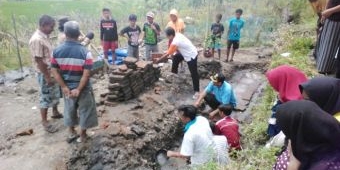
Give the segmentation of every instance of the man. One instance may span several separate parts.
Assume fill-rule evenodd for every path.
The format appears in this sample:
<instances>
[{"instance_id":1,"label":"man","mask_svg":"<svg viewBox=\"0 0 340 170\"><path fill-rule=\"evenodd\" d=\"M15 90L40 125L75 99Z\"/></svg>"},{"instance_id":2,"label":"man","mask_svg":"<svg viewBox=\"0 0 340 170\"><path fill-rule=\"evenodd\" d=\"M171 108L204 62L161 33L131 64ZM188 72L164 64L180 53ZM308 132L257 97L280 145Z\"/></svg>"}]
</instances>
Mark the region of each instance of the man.
<instances>
[{"instance_id":1,"label":"man","mask_svg":"<svg viewBox=\"0 0 340 170\"><path fill-rule=\"evenodd\" d=\"M233 58L237 49L239 48L239 46L241 35L241 30L244 26L244 22L241 18L242 13L243 15L243 10L241 9L237 9L235 13L236 17L230 20L229 25L228 36L227 55L226 62L228 62L230 53L230 49L232 48L232 52L230 62L233 62Z\"/></svg>"},{"instance_id":2,"label":"man","mask_svg":"<svg viewBox=\"0 0 340 170\"><path fill-rule=\"evenodd\" d=\"M139 46L142 41L141 34L141 28L136 24L137 18L138 17L134 14L131 14L129 17L129 22L130 22L129 26L126 27L121 30L120 35L120 36L125 37L128 41L128 55L129 57L133 57L139 59Z\"/></svg>"},{"instance_id":3,"label":"man","mask_svg":"<svg viewBox=\"0 0 340 170\"><path fill-rule=\"evenodd\" d=\"M148 12L147 15L147 20L146 24L145 22L143 27L145 50L145 57L147 61L150 61L151 59L151 52L157 52L159 51L158 46L158 37L160 34L161 30L159 25L155 22L154 21L154 13L150 12Z\"/></svg>"},{"instance_id":4,"label":"man","mask_svg":"<svg viewBox=\"0 0 340 170\"><path fill-rule=\"evenodd\" d=\"M210 77L211 81L206 88L200 95L198 99L195 103L195 106L198 107L201 105L203 98L205 101L213 110L211 113L209 113L210 118L214 118L215 115L219 112L218 107L222 104L224 105L231 104L235 109L236 105L236 99L231 85L225 81L225 76L221 73L219 73L215 75Z\"/></svg>"},{"instance_id":5,"label":"man","mask_svg":"<svg viewBox=\"0 0 340 170\"><path fill-rule=\"evenodd\" d=\"M215 143L214 142L213 135L209 123L207 119L201 116L197 116L198 111L194 106L190 105L181 105L178 110L180 119L185 125L184 131L184 135L182 143L180 152L170 151L166 152L168 157L174 157L186 159L190 159L192 166L204 165L203 164L213 160Z\"/></svg>"},{"instance_id":6,"label":"man","mask_svg":"<svg viewBox=\"0 0 340 170\"><path fill-rule=\"evenodd\" d=\"M98 125L96 110L96 105L93 94L91 85L89 80L93 62L91 53L87 51L88 50L77 41L80 34L79 25L76 21L70 21L64 24L64 31L67 39L64 43L56 48L53 53L52 64L52 71L57 81L60 85L64 94L64 99L65 125L69 128L70 134L70 138L76 138L77 135L74 127L79 123L80 127L80 138L77 139L77 142L83 142L87 137L87 129L91 128Z\"/></svg>"},{"instance_id":7,"label":"man","mask_svg":"<svg viewBox=\"0 0 340 170\"><path fill-rule=\"evenodd\" d=\"M56 132L58 129L54 127L48 122L47 118L48 108L53 106L53 114L52 118L64 118L59 112L57 108L61 92L60 91L60 87L55 83L53 78L50 72L50 62L52 51L52 45L50 41L49 36L53 31L55 24L55 20L51 17L47 15L42 15L39 21L39 28L32 36L29 42L29 46L34 66L37 73L40 91L40 98L39 96L41 119L42 117L42 124L44 128L47 132L52 133Z\"/></svg>"},{"instance_id":8,"label":"man","mask_svg":"<svg viewBox=\"0 0 340 170\"><path fill-rule=\"evenodd\" d=\"M115 20L111 18L111 13L110 9L106 8L103 8L102 12L103 18L100 23L100 38L102 43L104 55L105 58L108 59L108 52L111 48L113 61L115 60L115 49L118 48L118 38L117 25Z\"/></svg>"},{"instance_id":9,"label":"man","mask_svg":"<svg viewBox=\"0 0 340 170\"><path fill-rule=\"evenodd\" d=\"M172 73L178 74L178 67L180 62L184 60L187 62L192 79L194 94L193 99L195 99L196 100L199 95L199 77L197 69L197 61L198 53L197 49L187 37L180 33L176 33L174 29L170 27L168 27L165 32L168 39L172 42L168 50L157 62L160 62L167 58L178 51L180 52L173 57L172 68Z\"/></svg>"},{"instance_id":10,"label":"man","mask_svg":"<svg viewBox=\"0 0 340 170\"><path fill-rule=\"evenodd\" d=\"M211 31L212 33L211 38L212 44L211 42L210 47L212 50L212 55L214 59L215 48L216 49L218 50L218 57L220 61L221 53L221 39L222 35L224 32L224 28L223 24L220 23L222 18L222 14L217 14L216 17L216 23L213 23L211 27Z\"/></svg>"}]
</instances>

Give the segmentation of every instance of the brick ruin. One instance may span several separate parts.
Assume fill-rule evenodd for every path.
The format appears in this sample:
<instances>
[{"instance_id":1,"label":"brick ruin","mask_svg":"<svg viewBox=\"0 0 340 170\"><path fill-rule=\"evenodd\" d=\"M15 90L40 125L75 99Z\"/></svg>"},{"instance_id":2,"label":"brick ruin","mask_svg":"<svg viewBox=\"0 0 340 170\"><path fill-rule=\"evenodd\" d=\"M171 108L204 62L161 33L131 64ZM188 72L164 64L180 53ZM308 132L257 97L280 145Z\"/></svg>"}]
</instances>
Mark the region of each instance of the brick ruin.
<instances>
[{"instance_id":1,"label":"brick ruin","mask_svg":"<svg viewBox=\"0 0 340 170\"><path fill-rule=\"evenodd\" d=\"M124 58L124 64L119 66L110 66L109 72L109 76L108 89L107 93L101 95L103 101L105 105L109 106L113 106L117 104L117 102L121 102L129 100L136 97L140 94L146 90L146 88L151 87L159 78L161 74L161 69L150 61L137 61L137 59L130 57Z\"/></svg>"}]
</instances>

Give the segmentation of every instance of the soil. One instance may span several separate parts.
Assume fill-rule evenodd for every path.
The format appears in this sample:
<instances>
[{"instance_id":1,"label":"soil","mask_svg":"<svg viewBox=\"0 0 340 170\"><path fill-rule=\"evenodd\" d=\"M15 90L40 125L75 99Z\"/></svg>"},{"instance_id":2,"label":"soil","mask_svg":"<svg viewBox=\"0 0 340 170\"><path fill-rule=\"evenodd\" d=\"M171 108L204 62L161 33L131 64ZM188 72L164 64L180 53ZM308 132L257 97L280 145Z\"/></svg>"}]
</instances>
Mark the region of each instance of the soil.
<instances>
[{"instance_id":1,"label":"soil","mask_svg":"<svg viewBox=\"0 0 340 170\"><path fill-rule=\"evenodd\" d=\"M98 106L99 126L89 131L96 133L87 142L79 144L66 142L67 130L63 125L63 120L49 120L60 129L57 133L49 134L44 131L41 125L38 107L38 86L35 76L31 74L23 80L16 83L8 82L0 86L0 155L1 169L9 169L18 170L22 169L31 170L42 169L46 170L53 169L61 170L66 169L89 169L93 170L110 169L178 169L184 162L173 160L171 165L164 167L159 167L154 160L155 153L160 149L171 149L179 147L182 135L182 128L175 111L177 106L184 104L194 104L191 80L188 70L183 74L175 75L169 72L171 65L166 63L162 69L162 76L158 82L137 98L121 103L114 107ZM235 57L234 62L230 63L220 62L216 60L199 57L199 67L201 78L201 90L205 87L209 81L207 77L216 71L222 71L227 76L227 80L232 83L239 101L243 102L244 108L240 108L233 114L241 123L250 121L249 103L254 100L253 95L261 92L260 88L264 81L262 74L270 60L271 48L249 48L239 50ZM95 94L98 102L100 94L106 91L108 81L107 76L97 76L93 79ZM17 133L33 128L33 134L24 136L16 136ZM245 84L245 89L253 89L247 91L237 90L236 86ZM61 99L60 111L64 110Z\"/></svg>"}]
</instances>

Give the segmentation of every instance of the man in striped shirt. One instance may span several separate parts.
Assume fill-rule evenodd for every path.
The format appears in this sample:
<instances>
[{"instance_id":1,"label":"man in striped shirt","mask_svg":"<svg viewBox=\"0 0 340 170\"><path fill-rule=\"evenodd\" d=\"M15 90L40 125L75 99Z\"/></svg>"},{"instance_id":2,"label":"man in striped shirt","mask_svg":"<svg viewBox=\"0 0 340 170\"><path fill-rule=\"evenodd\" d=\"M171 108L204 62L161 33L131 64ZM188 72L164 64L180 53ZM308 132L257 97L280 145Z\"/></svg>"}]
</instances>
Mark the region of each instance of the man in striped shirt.
<instances>
[{"instance_id":1,"label":"man in striped shirt","mask_svg":"<svg viewBox=\"0 0 340 170\"><path fill-rule=\"evenodd\" d=\"M66 37L66 41L53 51L53 57L51 63L52 67L52 71L64 94L65 110L64 112L65 116L65 125L70 128L70 138L74 139L78 136L75 130L75 126L79 124L81 129L80 136L77 141L80 142L84 141L87 137L86 130L98 125L95 102L91 85L89 81L90 75L90 71L92 68L93 63L91 53L77 41L80 34L78 22L70 21L64 24L64 30ZM76 113L79 109L79 114Z\"/></svg>"}]
</instances>

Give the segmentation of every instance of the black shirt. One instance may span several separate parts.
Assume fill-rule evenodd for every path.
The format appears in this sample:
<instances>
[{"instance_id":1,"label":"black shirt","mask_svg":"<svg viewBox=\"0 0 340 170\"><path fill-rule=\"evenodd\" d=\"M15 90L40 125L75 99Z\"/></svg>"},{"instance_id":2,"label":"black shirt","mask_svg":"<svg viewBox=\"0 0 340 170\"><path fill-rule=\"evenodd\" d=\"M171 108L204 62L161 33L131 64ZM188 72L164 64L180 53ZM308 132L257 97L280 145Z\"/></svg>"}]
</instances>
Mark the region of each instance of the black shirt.
<instances>
[{"instance_id":1,"label":"black shirt","mask_svg":"<svg viewBox=\"0 0 340 170\"><path fill-rule=\"evenodd\" d=\"M221 34L224 32L224 28L223 24L219 23L214 23L213 25L212 23L211 30L214 36L215 35L220 34L218 37L219 38L221 38Z\"/></svg>"},{"instance_id":2,"label":"black shirt","mask_svg":"<svg viewBox=\"0 0 340 170\"><path fill-rule=\"evenodd\" d=\"M139 46L139 42L138 41L140 36L141 30L141 29L138 25L134 28L133 28L129 26L128 26L121 30L120 34L122 35L127 34L129 38L128 44L131 46L135 47Z\"/></svg>"},{"instance_id":3,"label":"black shirt","mask_svg":"<svg viewBox=\"0 0 340 170\"><path fill-rule=\"evenodd\" d=\"M116 21L112 19L108 20L106 20L102 19L100 23L100 36L101 40L106 41L117 41L118 39L117 26Z\"/></svg>"},{"instance_id":4,"label":"black shirt","mask_svg":"<svg viewBox=\"0 0 340 170\"><path fill-rule=\"evenodd\" d=\"M333 21L340 22L340 12L339 12L332 14L328 19ZM329 4L328 9L331 8L335 7L339 5L340 5L340 0L329 0Z\"/></svg>"}]
</instances>

